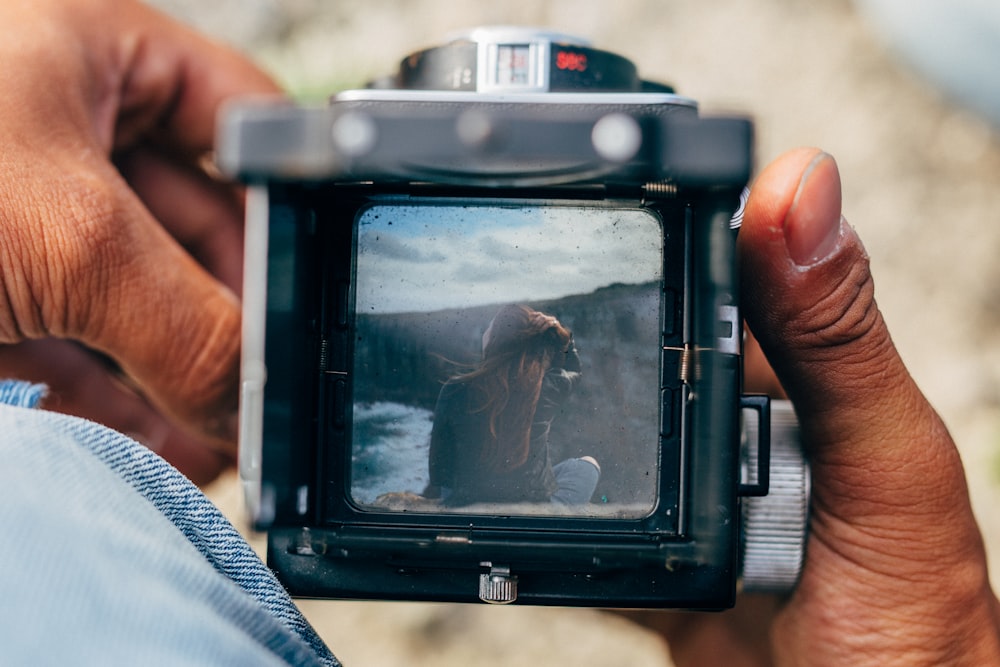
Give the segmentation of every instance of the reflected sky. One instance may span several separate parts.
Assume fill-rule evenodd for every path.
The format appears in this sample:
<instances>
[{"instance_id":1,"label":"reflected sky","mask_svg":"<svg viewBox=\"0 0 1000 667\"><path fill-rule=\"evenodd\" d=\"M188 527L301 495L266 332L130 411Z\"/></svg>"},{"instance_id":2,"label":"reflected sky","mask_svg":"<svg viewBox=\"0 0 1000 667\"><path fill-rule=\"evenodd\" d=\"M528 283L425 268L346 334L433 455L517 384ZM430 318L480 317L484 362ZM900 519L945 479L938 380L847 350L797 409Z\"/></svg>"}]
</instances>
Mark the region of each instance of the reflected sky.
<instances>
[{"instance_id":1,"label":"reflected sky","mask_svg":"<svg viewBox=\"0 0 1000 667\"><path fill-rule=\"evenodd\" d=\"M440 206L379 204L362 212L359 219L357 281L357 310L365 313L418 312L499 303L557 298L572 294L583 294L613 283L641 283L659 279L662 237L659 220L646 210L569 206L503 208L496 206Z\"/></svg>"}]
</instances>

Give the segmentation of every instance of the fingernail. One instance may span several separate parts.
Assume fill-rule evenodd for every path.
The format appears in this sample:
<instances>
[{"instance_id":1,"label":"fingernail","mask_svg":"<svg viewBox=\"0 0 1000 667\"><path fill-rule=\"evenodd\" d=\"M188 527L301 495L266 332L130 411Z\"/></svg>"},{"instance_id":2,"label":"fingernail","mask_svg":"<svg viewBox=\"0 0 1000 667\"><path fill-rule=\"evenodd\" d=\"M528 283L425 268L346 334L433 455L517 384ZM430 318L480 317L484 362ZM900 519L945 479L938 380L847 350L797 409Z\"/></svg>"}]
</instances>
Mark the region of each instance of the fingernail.
<instances>
[{"instance_id":1,"label":"fingernail","mask_svg":"<svg viewBox=\"0 0 1000 667\"><path fill-rule=\"evenodd\" d=\"M792 204L784 221L784 236L790 257L799 267L807 267L819 263L831 255L840 245L842 226L841 203L841 182L836 162L829 154L819 153L803 172Z\"/></svg>"}]
</instances>

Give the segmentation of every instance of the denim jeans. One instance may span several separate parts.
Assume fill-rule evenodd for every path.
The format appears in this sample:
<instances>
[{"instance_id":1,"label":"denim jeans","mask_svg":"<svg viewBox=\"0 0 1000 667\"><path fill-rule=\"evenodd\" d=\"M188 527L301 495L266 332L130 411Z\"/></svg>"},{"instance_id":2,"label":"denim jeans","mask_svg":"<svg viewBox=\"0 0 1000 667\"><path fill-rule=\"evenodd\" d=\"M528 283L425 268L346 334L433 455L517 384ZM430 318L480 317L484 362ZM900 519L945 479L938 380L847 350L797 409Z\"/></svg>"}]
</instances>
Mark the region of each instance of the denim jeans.
<instances>
[{"instance_id":1,"label":"denim jeans","mask_svg":"<svg viewBox=\"0 0 1000 667\"><path fill-rule=\"evenodd\" d=\"M43 391L40 387L14 382L0 382L0 664L283 665L338 665L336 661L250 546L195 486L158 456L125 436L85 420L34 409Z\"/></svg>"}]
</instances>

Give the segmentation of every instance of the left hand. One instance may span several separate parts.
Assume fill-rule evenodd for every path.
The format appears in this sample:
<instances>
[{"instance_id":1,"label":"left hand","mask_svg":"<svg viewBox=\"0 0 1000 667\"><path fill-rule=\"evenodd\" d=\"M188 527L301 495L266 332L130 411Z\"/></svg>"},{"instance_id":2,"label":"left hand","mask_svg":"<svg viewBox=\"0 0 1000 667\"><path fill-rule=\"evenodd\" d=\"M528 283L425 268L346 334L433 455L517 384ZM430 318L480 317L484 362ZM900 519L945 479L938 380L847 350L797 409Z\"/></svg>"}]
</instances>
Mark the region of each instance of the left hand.
<instances>
[{"instance_id":1,"label":"left hand","mask_svg":"<svg viewBox=\"0 0 1000 667\"><path fill-rule=\"evenodd\" d=\"M0 4L0 21L12 28L0 44L0 258L0 375L46 382L50 387L48 407L94 419L146 441L198 483L212 479L234 457L240 322L238 298L242 249L241 195L213 178L204 167L213 144L216 112L223 99L238 95L278 93L275 83L245 59L135 0L17 0Z\"/></svg>"}]
</instances>

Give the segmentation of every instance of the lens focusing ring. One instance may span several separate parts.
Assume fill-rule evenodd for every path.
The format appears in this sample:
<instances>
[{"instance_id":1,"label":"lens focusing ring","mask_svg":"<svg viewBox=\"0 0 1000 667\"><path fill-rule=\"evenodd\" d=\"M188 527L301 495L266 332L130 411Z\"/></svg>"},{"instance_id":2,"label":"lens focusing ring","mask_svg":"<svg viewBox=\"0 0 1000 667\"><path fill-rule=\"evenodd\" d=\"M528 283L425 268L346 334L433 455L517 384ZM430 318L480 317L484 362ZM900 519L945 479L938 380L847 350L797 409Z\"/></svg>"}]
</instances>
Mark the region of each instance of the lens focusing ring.
<instances>
[{"instance_id":1,"label":"lens focusing ring","mask_svg":"<svg viewBox=\"0 0 1000 667\"><path fill-rule=\"evenodd\" d=\"M786 593L794 588L799 578L804 560L808 528L810 485L810 471L801 449L798 424L791 404L787 401L771 401L770 485L767 496L743 498L743 591L750 592Z\"/></svg>"}]
</instances>

